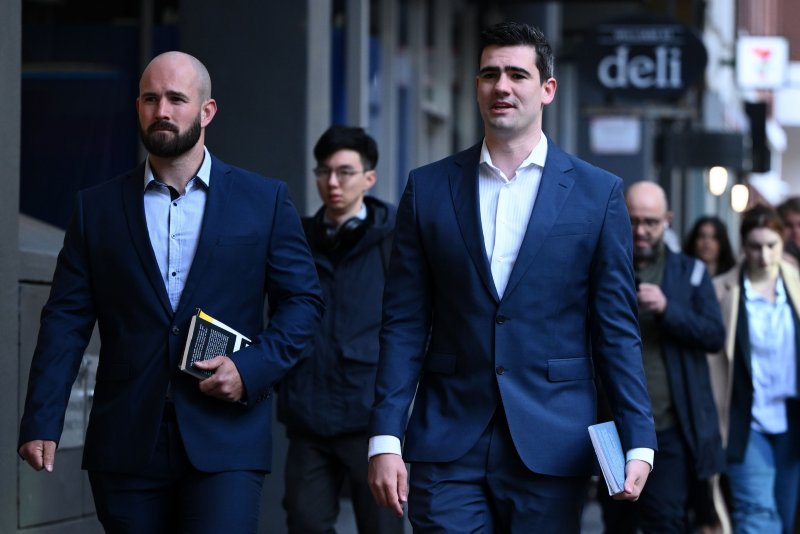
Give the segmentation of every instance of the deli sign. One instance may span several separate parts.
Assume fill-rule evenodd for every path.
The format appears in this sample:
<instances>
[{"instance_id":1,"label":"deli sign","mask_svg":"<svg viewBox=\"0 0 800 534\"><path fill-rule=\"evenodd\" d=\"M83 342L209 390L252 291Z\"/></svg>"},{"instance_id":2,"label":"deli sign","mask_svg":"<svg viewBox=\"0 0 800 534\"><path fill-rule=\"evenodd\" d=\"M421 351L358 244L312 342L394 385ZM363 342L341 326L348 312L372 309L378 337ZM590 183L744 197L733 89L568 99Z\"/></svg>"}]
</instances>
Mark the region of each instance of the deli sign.
<instances>
[{"instance_id":1,"label":"deli sign","mask_svg":"<svg viewBox=\"0 0 800 534\"><path fill-rule=\"evenodd\" d=\"M668 21L646 22L640 20L599 25L589 33L581 54L582 75L590 78L605 91L614 95L645 99L674 99L679 97L703 74L707 60L707 53L701 40L688 28L676 22Z\"/></svg>"}]
</instances>

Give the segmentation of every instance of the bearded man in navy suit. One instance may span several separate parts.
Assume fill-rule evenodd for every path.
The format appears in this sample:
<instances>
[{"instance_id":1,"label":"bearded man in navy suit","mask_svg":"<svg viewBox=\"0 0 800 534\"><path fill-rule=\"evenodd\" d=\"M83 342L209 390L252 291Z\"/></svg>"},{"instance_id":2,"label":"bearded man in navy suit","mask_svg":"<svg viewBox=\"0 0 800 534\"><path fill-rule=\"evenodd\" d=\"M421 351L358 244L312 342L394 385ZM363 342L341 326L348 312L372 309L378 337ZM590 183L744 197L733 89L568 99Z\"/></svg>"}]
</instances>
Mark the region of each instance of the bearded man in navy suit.
<instances>
[{"instance_id":1,"label":"bearded man in navy suit","mask_svg":"<svg viewBox=\"0 0 800 534\"><path fill-rule=\"evenodd\" d=\"M642 365L633 269L630 223L619 178L563 152L542 133L542 109L556 96L552 51L541 31L524 24L502 23L485 30L476 87L485 133L482 144L411 172L399 207L394 246L385 294L380 363L370 429L370 484L377 501L401 514L408 498L409 517L416 532L578 532L586 483L596 464L586 427L596 422L595 369L605 385L627 458L625 484L617 499L637 500L651 469L656 440ZM412 463L409 489L404 460Z\"/></svg>"},{"instance_id":2,"label":"bearded man in navy suit","mask_svg":"<svg viewBox=\"0 0 800 534\"><path fill-rule=\"evenodd\" d=\"M297 360L316 328L323 305L317 276L295 207L289 199L286 185L228 165L211 155L204 145L205 129L217 113L208 72L199 60L184 53L170 52L155 57L143 72L137 106L142 140L149 153L145 162L135 170L80 193L59 255L50 296L43 310L38 341L32 363L19 440L19 455L35 469L52 471L70 389L96 322L101 343L93 404L84 447L83 468L88 470L98 516L107 532L256 532L262 483L271 461L271 388ZM198 307L252 339L250 347L195 364L212 375L201 381L177 370L192 316ZM263 324L265 294L269 296L270 324Z\"/></svg>"}]
</instances>

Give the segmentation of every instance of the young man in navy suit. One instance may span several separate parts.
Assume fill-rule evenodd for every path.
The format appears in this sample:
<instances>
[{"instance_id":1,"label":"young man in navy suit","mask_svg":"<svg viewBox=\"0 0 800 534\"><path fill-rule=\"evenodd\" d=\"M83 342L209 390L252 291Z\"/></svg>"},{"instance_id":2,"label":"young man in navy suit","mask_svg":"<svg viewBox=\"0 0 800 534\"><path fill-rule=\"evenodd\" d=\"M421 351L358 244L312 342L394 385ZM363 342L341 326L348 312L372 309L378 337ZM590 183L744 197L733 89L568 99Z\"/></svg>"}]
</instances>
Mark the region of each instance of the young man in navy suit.
<instances>
[{"instance_id":1,"label":"young man in navy suit","mask_svg":"<svg viewBox=\"0 0 800 534\"><path fill-rule=\"evenodd\" d=\"M616 498L636 501L650 472L656 441L643 371L636 313L630 223L619 178L564 153L542 133L542 109L556 96L552 51L540 31L524 24L502 23L485 30L476 87L485 133L483 142L465 151L411 172L399 207L394 245L385 295L380 360L370 431L370 484L377 501L401 515L407 498L411 524L420 532L578 532L586 484L596 464L586 427L596 422L595 369L610 389L609 397L627 459L624 489ZM409 488L404 460L412 464Z\"/></svg>"},{"instance_id":2,"label":"young man in navy suit","mask_svg":"<svg viewBox=\"0 0 800 534\"><path fill-rule=\"evenodd\" d=\"M212 156L204 146L204 132L217 111L208 71L195 57L172 51L154 58L142 74L137 106L142 141L150 154L136 170L79 193L58 259L50 297L43 310L37 346L33 358L19 440L19 455L35 469L53 471L71 385L96 322L101 343L93 405L84 447L83 468L88 470L98 516L107 532L256 532L263 475L271 468L271 388L297 360L317 326L323 305L317 276L300 223L285 184L228 165ZM191 317L199 307L252 339L250 347L195 364L213 374L202 382L178 369ZM263 327L264 295L269 295L270 325Z\"/></svg>"}]
</instances>

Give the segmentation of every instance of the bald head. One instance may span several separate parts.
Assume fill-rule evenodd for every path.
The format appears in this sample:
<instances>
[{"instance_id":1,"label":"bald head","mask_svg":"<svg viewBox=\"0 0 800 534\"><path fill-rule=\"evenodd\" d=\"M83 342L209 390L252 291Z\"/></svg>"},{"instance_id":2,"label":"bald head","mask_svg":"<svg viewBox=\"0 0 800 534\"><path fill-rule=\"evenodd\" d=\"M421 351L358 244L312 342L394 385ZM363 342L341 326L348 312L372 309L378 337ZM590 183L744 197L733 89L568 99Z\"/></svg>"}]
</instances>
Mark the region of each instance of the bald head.
<instances>
[{"instance_id":1,"label":"bald head","mask_svg":"<svg viewBox=\"0 0 800 534\"><path fill-rule=\"evenodd\" d=\"M632 227L634 246L634 260L637 265L641 266L655 260L660 252L664 234L672 216L668 210L666 195L663 189L657 183L646 181L639 181L629 187L625 196Z\"/></svg>"},{"instance_id":2,"label":"bald head","mask_svg":"<svg viewBox=\"0 0 800 534\"><path fill-rule=\"evenodd\" d=\"M665 214L668 210L667 201L665 192L661 186L653 182L645 181L640 181L631 185L626 192L626 203L630 211L631 205L640 206L645 206Z\"/></svg>"},{"instance_id":3,"label":"bald head","mask_svg":"<svg viewBox=\"0 0 800 534\"><path fill-rule=\"evenodd\" d=\"M208 71L204 65L195 57L185 53L177 51L169 51L161 54L152 59L144 71L140 81L140 92L146 79L152 76L154 72L172 71L182 76L188 76L194 89L196 90L199 101L205 101L211 98L211 80Z\"/></svg>"}]
</instances>

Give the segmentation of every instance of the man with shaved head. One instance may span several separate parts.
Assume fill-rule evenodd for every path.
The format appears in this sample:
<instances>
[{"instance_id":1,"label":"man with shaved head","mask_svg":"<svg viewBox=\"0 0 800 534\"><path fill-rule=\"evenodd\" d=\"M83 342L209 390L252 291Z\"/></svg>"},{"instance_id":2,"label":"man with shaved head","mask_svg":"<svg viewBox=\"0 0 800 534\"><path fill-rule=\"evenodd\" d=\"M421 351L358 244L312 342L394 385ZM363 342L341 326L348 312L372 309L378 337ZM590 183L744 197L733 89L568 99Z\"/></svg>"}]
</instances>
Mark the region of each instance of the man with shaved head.
<instances>
[{"instance_id":1,"label":"man with shaved head","mask_svg":"<svg viewBox=\"0 0 800 534\"><path fill-rule=\"evenodd\" d=\"M633 255L636 277L643 359L658 441L655 457L657 468L651 474L639 500L634 503L603 499L603 515L607 532L621 533L648 532L687 532L687 502L689 485L695 478L704 479L720 471L724 465L716 413L711 392L706 353L721 349L725 334L720 311L710 279L702 261L669 250L664 243L664 234L672 217L663 188L653 182L641 181L630 186L625 196L633 233Z\"/></svg>"},{"instance_id":2,"label":"man with shaved head","mask_svg":"<svg viewBox=\"0 0 800 534\"><path fill-rule=\"evenodd\" d=\"M153 59L142 74L137 105L141 139L149 154L139 168L79 193L56 266L51 293L43 311L37 346L33 358L19 438L19 456L35 470L53 471L70 391L96 323L101 343L92 408L84 446L83 467L88 471L98 517L107 532L144 533L251 533L257 530L262 479L271 467L271 388L300 357L318 324L323 305L316 272L297 213L284 184L229 165L210 154L204 143L205 130L217 112L208 71L198 59L180 52L166 52ZM209 375L203 381L178 370L192 315L200 308L253 340L247 348L194 364ZM269 296L270 321L265 329L263 315L265 296Z\"/></svg>"}]
</instances>

